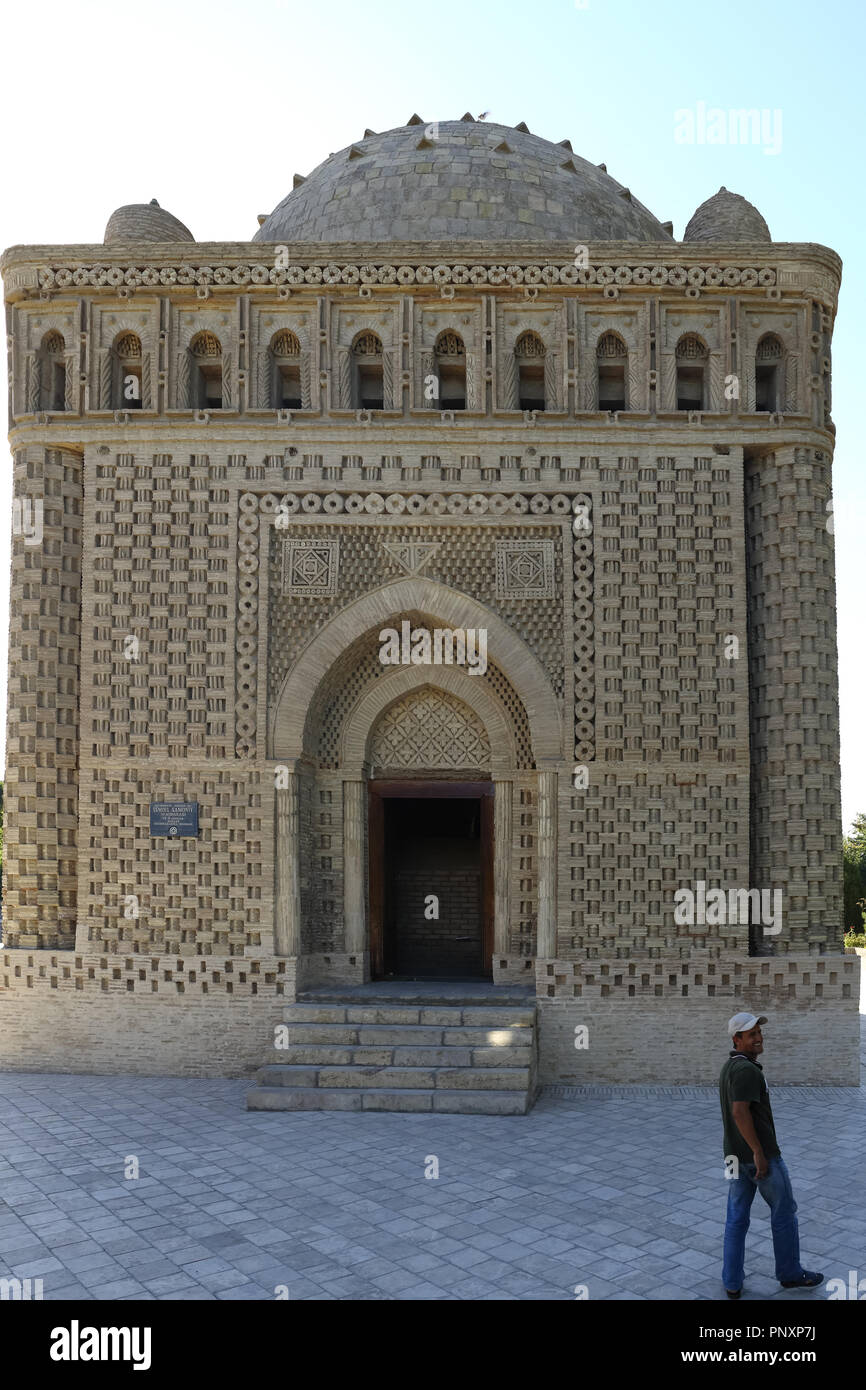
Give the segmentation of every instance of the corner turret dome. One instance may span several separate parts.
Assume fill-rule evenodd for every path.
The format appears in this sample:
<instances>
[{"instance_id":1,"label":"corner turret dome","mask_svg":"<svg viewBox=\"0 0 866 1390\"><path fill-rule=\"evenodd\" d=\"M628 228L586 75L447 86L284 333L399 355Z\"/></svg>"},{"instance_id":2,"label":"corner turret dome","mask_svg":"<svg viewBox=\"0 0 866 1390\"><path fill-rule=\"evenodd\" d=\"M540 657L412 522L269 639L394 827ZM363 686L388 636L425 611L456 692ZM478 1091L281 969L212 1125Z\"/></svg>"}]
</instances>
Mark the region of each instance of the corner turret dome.
<instances>
[{"instance_id":1,"label":"corner turret dome","mask_svg":"<svg viewBox=\"0 0 866 1390\"><path fill-rule=\"evenodd\" d=\"M160 242L195 241L193 235L181 221L165 210L154 199L148 204L124 205L113 212L106 227L104 238L104 244L135 241Z\"/></svg>"},{"instance_id":2,"label":"corner turret dome","mask_svg":"<svg viewBox=\"0 0 866 1390\"><path fill-rule=\"evenodd\" d=\"M685 230L683 242L770 242L772 238L766 222L756 207L743 197L727 190L723 185L718 192L697 208Z\"/></svg>"},{"instance_id":3,"label":"corner turret dome","mask_svg":"<svg viewBox=\"0 0 866 1390\"><path fill-rule=\"evenodd\" d=\"M594 240L670 243L670 230L601 167L575 156L568 141L555 144L530 133L524 124L515 128L479 121L467 114L460 120L427 124L416 115L406 125L381 134L367 130L362 139L325 159L306 179L296 174L294 188L261 224L255 242L405 242L517 240L578 243Z\"/></svg>"}]
</instances>

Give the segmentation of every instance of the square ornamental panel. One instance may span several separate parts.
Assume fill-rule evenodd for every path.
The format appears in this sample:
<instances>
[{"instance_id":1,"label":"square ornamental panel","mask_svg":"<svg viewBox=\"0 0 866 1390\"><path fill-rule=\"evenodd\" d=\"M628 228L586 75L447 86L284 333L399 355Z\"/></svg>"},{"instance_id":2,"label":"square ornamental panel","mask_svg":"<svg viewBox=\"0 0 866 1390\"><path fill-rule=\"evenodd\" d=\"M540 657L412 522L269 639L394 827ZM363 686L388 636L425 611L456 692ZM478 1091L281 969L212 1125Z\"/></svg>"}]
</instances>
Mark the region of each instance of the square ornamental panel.
<instances>
[{"instance_id":1,"label":"square ornamental panel","mask_svg":"<svg viewBox=\"0 0 866 1390\"><path fill-rule=\"evenodd\" d=\"M554 540L499 540L496 545L496 595L500 598L555 598Z\"/></svg>"},{"instance_id":2,"label":"square ornamental panel","mask_svg":"<svg viewBox=\"0 0 866 1390\"><path fill-rule=\"evenodd\" d=\"M296 597L316 597L336 594L338 590L339 540L308 540L286 539L283 546L282 579L281 590L283 594Z\"/></svg>"}]
</instances>

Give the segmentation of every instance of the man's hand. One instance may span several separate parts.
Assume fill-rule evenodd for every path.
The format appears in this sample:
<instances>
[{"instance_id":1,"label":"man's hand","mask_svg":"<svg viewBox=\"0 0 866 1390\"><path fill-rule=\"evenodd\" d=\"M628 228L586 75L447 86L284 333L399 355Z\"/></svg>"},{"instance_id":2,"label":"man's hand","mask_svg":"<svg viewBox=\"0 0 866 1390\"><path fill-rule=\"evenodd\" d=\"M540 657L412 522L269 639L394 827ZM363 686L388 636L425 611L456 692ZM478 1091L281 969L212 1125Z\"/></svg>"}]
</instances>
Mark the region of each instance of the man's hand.
<instances>
[{"instance_id":1,"label":"man's hand","mask_svg":"<svg viewBox=\"0 0 866 1390\"><path fill-rule=\"evenodd\" d=\"M766 1176L768 1172L768 1162L761 1148L757 1148L753 1150L753 1158L757 1168L756 1177L760 1179Z\"/></svg>"}]
</instances>

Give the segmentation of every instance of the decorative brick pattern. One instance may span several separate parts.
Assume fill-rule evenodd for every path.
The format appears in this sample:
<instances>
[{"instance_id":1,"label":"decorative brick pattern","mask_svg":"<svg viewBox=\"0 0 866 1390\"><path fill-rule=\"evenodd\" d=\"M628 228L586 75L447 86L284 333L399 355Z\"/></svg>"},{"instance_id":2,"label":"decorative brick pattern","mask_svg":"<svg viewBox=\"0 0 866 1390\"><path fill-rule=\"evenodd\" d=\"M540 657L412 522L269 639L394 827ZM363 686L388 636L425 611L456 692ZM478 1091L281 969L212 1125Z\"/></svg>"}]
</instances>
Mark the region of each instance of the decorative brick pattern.
<instances>
[{"instance_id":1,"label":"decorative brick pattern","mask_svg":"<svg viewBox=\"0 0 866 1390\"><path fill-rule=\"evenodd\" d=\"M704 948L748 952L748 926L739 924L690 926L674 924L675 894L680 887L693 887L698 880L725 889L749 885L745 806L749 803L747 772L695 771L686 780L671 771L621 772L593 768L587 788L571 791L560 804L560 839L568 845L569 859L560 863L560 888L566 915L560 922L558 951L566 959L594 959L609 954L624 959L639 955L685 954ZM778 878L765 886L781 886Z\"/></svg>"},{"instance_id":2,"label":"decorative brick pattern","mask_svg":"<svg viewBox=\"0 0 866 1390\"><path fill-rule=\"evenodd\" d=\"M787 900L786 931L776 942L777 951L821 950L826 942L841 943L841 829L837 650L835 632L835 576L833 539L829 532L830 457L825 451L794 448L746 461L749 548L748 561L751 662L751 874L755 883L784 882Z\"/></svg>"},{"instance_id":3,"label":"decorative brick pattern","mask_svg":"<svg viewBox=\"0 0 866 1390\"><path fill-rule=\"evenodd\" d=\"M464 703L447 693L429 690L413 693L389 708L380 719L372 736L370 755L373 769L462 769L483 770L490 767L490 742L481 721Z\"/></svg>"},{"instance_id":4,"label":"decorative brick pattern","mask_svg":"<svg viewBox=\"0 0 866 1390\"><path fill-rule=\"evenodd\" d=\"M745 601L742 566L742 493L731 463L720 457L689 458L624 456L601 470L601 498L595 514L597 657L604 673L597 719L599 757L608 763L734 764L743 761L747 748L743 700L746 656ZM725 658L725 635L739 638L740 661Z\"/></svg>"},{"instance_id":5,"label":"decorative brick pattern","mask_svg":"<svg viewBox=\"0 0 866 1390\"><path fill-rule=\"evenodd\" d=\"M92 711L85 756L96 763L120 757L146 759L155 754L183 760L227 756L231 747L228 681L231 609L229 596L230 512L225 465L198 454L180 457L123 453L109 460L97 454L87 464L88 523L93 529L93 555L88 571L84 611L90 637L85 657L85 677L92 686Z\"/></svg>"},{"instance_id":6,"label":"decorative brick pattern","mask_svg":"<svg viewBox=\"0 0 866 1390\"><path fill-rule=\"evenodd\" d=\"M271 539L271 603L269 657L269 703L272 708L280 685L297 652L346 603L401 576L403 570L384 548L384 541L397 545L409 544L425 533L396 519L384 525L351 527L339 522L303 522L284 530L274 529ZM473 525L468 521L455 525L437 525L436 534L439 548L423 569L424 576L472 595L501 616L521 637L544 665L556 693L561 695L564 683L561 540L551 540L551 528L527 521L519 526ZM325 595L299 606L280 596L280 545L283 537L323 542L341 540L341 595ZM544 540L553 552L554 591L540 601L517 597L496 596L496 541L519 538L535 545Z\"/></svg>"},{"instance_id":7,"label":"decorative brick pattern","mask_svg":"<svg viewBox=\"0 0 866 1390\"><path fill-rule=\"evenodd\" d=\"M294 539L283 542L281 594L290 597L319 597L336 594L338 590L339 540L318 541L311 539Z\"/></svg>"},{"instance_id":8,"label":"decorative brick pattern","mask_svg":"<svg viewBox=\"0 0 866 1390\"><path fill-rule=\"evenodd\" d=\"M391 668L383 666L379 658L380 646L378 633L372 633L359 640L337 661L322 686L308 720L309 747L323 768L338 768L340 739L346 718L365 690ZM521 767L533 767L533 757L529 722L523 705L504 673L488 656L487 672L474 678L488 689L506 709L515 739ZM394 621L399 632L402 621L409 621L413 628L431 627L421 614L395 614Z\"/></svg>"},{"instance_id":9,"label":"decorative brick pattern","mask_svg":"<svg viewBox=\"0 0 866 1390\"><path fill-rule=\"evenodd\" d=\"M737 999L747 992L754 1001L762 1004L852 999L859 982L859 963L853 953L828 959L795 958L773 961L727 956L723 951L717 956L695 949L687 961L675 956L625 961L610 958L585 962L537 961L539 997L560 1000L575 998L617 999L652 998Z\"/></svg>"},{"instance_id":10,"label":"decorative brick pattern","mask_svg":"<svg viewBox=\"0 0 866 1390\"><path fill-rule=\"evenodd\" d=\"M35 954L20 950L0 951L0 992L19 993L24 990L43 995L56 991L59 996L155 996L167 1000L190 995L200 999L212 995L237 998L294 998L293 963L284 958L264 955L253 958L221 957L195 958L144 952L122 956L107 953L47 952Z\"/></svg>"},{"instance_id":11,"label":"decorative brick pattern","mask_svg":"<svg viewBox=\"0 0 866 1390\"><path fill-rule=\"evenodd\" d=\"M553 541L496 541L496 597L502 599L522 599L551 598L555 596L555 546Z\"/></svg>"},{"instance_id":12,"label":"decorative brick pattern","mask_svg":"<svg viewBox=\"0 0 866 1390\"><path fill-rule=\"evenodd\" d=\"M260 949L268 942L272 919L272 891L266 869L272 862L271 781L263 782L258 772L201 770L180 774L165 766L139 771L116 759L108 766L90 769L82 778L80 822L80 887L78 949L100 945L108 953L242 956L246 948ZM151 800L199 801L200 837L174 840L150 836L148 807Z\"/></svg>"},{"instance_id":13,"label":"decorative brick pattern","mask_svg":"<svg viewBox=\"0 0 866 1390\"><path fill-rule=\"evenodd\" d=\"M35 527L42 508L42 538L35 543L23 530L12 538L9 686L7 725L7 769L4 788L3 923L6 946L50 948L73 945L77 896L76 855L77 851L82 540L82 458L69 450L31 448L15 453L12 490Z\"/></svg>"}]
</instances>

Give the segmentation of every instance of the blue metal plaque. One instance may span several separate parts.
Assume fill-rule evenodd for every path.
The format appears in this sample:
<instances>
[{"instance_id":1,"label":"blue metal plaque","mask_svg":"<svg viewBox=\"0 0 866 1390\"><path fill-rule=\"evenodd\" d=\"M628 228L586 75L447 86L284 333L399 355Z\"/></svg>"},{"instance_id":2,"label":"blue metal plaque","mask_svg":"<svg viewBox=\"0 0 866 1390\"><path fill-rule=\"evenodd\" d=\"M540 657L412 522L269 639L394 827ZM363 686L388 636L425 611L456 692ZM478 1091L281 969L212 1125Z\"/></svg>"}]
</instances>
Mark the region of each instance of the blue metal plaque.
<instances>
[{"instance_id":1,"label":"blue metal plaque","mask_svg":"<svg viewBox=\"0 0 866 1390\"><path fill-rule=\"evenodd\" d=\"M150 804L150 836L187 837L194 837L198 835L198 815L199 803L173 802L155 802Z\"/></svg>"}]
</instances>

